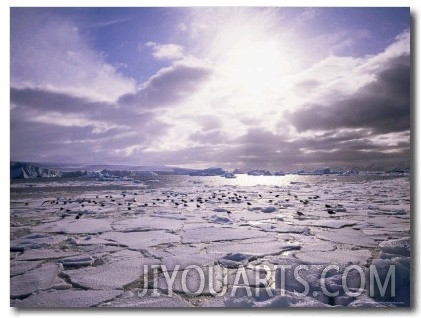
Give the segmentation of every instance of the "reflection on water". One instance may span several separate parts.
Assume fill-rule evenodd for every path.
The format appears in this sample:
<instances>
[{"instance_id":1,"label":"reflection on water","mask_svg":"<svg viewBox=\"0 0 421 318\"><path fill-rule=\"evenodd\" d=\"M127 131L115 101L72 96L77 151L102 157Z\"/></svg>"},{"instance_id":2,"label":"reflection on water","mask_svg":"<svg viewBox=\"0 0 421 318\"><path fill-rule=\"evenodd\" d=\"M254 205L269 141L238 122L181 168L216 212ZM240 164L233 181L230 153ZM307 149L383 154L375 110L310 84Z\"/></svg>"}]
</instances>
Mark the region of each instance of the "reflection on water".
<instances>
[{"instance_id":1,"label":"reflection on water","mask_svg":"<svg viewBox=\"0 0 421 318\"><path fill-rule=\"evenodd\" d=\"M247 186L286 186L290 184L299 184L299 183L316 185L321 183L334 182L363 182L377 180L387 180L403 176L383 175L359 175L349 176L327 175L297 175L273 176L253 176L245 174L239 174L233 179L221 177L188 177L190 182L195 183L199 181L205 184L218 185Z\"/></svg>"},{"instance_id":2,"label":"reflection on water","mask_svg":"<svg viewBox=\"0 0 421 318\"><path fill-rule=\"evenodd\" d=\"M348 176L326 175L296 175L274 176L252 176L244 174L240 174L233 178L226 178L218 176L204 176L166 175L159 175L151 177L136 177L134 181L99 181L94 179L82 178L40 178L21 180L15 180L11 182L11 194L26 193L40 193L45 194L50 193L56 193L61 191L78 193L94 189L97 191L107 190L152 189L157 189L167 187L186 188L190 188L198 186L210 187L239 186L251 187L256 186L275 186L284 187L295 184L307 184L316 186L322 184L335 182L342 183L358 183L377 180L386 180L401 177L392 175L362 175ZM403 177L408 178L409 175Z\"/></svg>"}]
</instances>

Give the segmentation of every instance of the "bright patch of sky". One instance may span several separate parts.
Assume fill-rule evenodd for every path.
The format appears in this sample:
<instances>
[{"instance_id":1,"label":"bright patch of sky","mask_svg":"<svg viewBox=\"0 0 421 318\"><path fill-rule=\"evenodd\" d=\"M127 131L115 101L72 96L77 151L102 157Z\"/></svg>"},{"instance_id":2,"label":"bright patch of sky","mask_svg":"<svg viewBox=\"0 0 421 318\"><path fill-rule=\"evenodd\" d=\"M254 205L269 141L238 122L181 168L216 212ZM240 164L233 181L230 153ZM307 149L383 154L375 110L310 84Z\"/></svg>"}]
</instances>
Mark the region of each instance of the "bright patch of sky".
<instances>
[{"instance_id":1,"label":"bright patch of sky","mask_svg":"<svg viewBox=\"0 0 421 318\"><path fill-rule=\"evenodd\" d=\"M410 28L409 8L305 8L201 7L163 8L11 8L11 160L52 161L87 163L165 164L198 167L217 166L246 168L293 169L321 165L336 167L409 167L410 85Z\"/></svg>"}]
</instances>

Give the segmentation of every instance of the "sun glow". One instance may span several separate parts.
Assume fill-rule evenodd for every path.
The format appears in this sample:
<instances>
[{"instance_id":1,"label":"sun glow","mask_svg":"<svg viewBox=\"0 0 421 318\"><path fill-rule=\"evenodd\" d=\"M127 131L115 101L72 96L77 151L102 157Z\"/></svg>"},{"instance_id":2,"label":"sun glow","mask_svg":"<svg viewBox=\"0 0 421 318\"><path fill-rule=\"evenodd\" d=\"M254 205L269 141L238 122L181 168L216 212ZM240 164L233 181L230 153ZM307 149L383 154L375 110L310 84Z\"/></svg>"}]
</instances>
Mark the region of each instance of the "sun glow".
<instances>
[{"instance_id":1,"label":"sun glow","mask_svg":"<svg viewBox=\"0 0 421 318\"><path fill-rule=\"evenodd\" d=\"M233 85L239 85L247 94L260 95L265 93L274 86L281 86L285 73L283 58L275 45L269 43L262 45L257 44L241 45L228 52L226 61L223 65L224 74L231 81Z\"/></svg>"},{"instance_id":2,"label":"sun glow","mask_svg":"<svg viewBox=\"0 0 421 318\"><path fill-rule=\"evenodd\" d=\"M275 17L266 14L258 15L252 15L246 10L237 12L228 19L224 17L220 19L214 18L219 22L212 25L212 31L200 40L201 46L209 48L204 55L213 65L216 72L215 80L209 91L214 95L217 91L224 103L225 111L229 114L242 113L246 110L253 116L266 115L270 112L276 111L292 103L279 103L279 96L290 96L289 89L292 82L292 78L297 68L297 55L293 52L297 46L289 46L286 33L275 32L276 26L279 22Z\"/></svg>"},{"instance_id":3,"label":"sun glow","mask_svg":"<svg viewBox=\"0 0 421 318\"><path fill-rule=\"evenodd\" d=\"M279 96L288 96L288 87L290 86L292 74L289 62L289 57L282 47L281 42L269 36L262 36L258 34L251 35L249 34L246 39L238 40L227 45L219 42L220 47L224 47L219 56L216 62L216 68L218 71L218 89L213 90L225 95L224 97L226 109L222 110L233 116L246 112L255 118L265 119L269 123L268 114L276 112L288 104L279 104ZM226 36L227 40L232 37ZM232 31L234 35L237 32Z\"/></svg>"}]
</instances>

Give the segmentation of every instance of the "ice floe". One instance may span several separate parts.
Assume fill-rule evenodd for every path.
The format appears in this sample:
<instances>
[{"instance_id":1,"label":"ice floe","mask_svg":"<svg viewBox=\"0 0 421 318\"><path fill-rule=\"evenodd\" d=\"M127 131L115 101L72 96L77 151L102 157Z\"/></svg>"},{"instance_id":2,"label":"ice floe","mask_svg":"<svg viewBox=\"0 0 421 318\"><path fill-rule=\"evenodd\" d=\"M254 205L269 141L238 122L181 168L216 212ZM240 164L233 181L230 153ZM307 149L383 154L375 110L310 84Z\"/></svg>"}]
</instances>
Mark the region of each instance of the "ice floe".
<instances>
[{"instance_id":1,"label":"ice floe","mask_svg":"<svg viewBox=\"0 0 421 318\"><path fill-rule=\"evenodd\" d=\"M313 251L299 252L295 254L296 257L304 262L326 264L348 264L348 263L365 265L372 256L371 251L363 249L359 250L339 249L331 251Z\"/></svg>"},{"instance_id":2,"label":"ice floe","mask_svg":"<svg viewBox=\"0 0 421 318\"><path fill-rule=\"evenodd\" d=\"M79 220L66 220L66 219L50 223L39 225L34 227L34 231L40 232L53 233L67 233L92 234L104 232L111 231L110 222L109 220L101 219L96 219L86 218Z\"/></svg>"},{"instance_id":3,"label":"ice floe","mask_svg":"<svg viewBox=\"0 0 421 318\"><path fill-rule=\"evenodd\" d=\"M10 270L11 306L22 307L192 307L328 307L336 306L359 307L409 306L410 297L410 183L408 178L360 181L338 178L329 182L317 176L283 177L267 177L262 184L240 185L244 178L260 178L252 176L239 176L235 179L215 177L189 177L167 185L164 180L149 184L150 188L139 187L131 181L110 181L105 184L94 180L63 181L58 184L47 182L12 186L11 215ZM361 282L360 271L346 271L351 265L361 269L367 281L375 268L379 281L395 274L395 296L389 288L382 297L378 288L372 296L368 284L358 295L354 293ZM306 290L304 285L295 279L294 272L297 267L308 288L306 295L296 295ZM323 278L324 269L330 265L338 265ZM261 266L273 270L273 276L266 276ZM275 266L291 268L283 275ZM323 289L338 293L333 296L326 295ZM341 277L347 273L345 284ZM351 295L345 291L347 287L351 289ZM281 183L273 185L275 179Z\"/></svg>"},{"instance_id":4,"label":"ice floe","mask_svg":"<svg viewBox=\"0 0 421 318\"><path fill-rule=\"evenodd\" d=\"M65 240L67 238L63 236L53 236L48 234L44 234L34 233L20 238L16 240L11 241L10 246L10 252L22 252L29 249L33 249L46 248L52 245L57 244Z\"/></svg>"},{"instance_id":5,"label":"ice floe","mask_svg":"<svg viewBox=\"0 0 421 318\"><path fill-rule=\"evenodd\" d=\"M103 233L100 238L113 241L130 248L139 250L141 249L145 249L149 247L168 243L177 242L180 240L179 236L172 234L162 230L155 230L157 231L137 232L111 232Z\"/></svg>"},{"instance_id":6,"label":"ice floe","mask_svg":"<svg viewBox=\"0 0 421 318\"><path fill-rule=\"evenodd\" d=\"M80 267L89 266L93 264L94 263L94 259L89 255L77 255L79 256L67 257L59 260L56 262L63 264L64 267Z\"/></svg>"},{"instance_id":7,"label":"ice floe","mask_svg":"<svg viewBox=\"0 0 421 318\"><path fill-rule=\"evenodd\" d=\"M319 238L331 241L336 243L340 243L353 245L365 247L373 247L378 245L374 240L360 231L347 228L342 229L332 229L316 232L315 235Z\"/></svg>"},{"instance_id":8,"label":"ice floe","mask_svg":"<svg viewBox=\"0 0 421 318\"><path fill-rule=\"evenodd\" d=\"M12 277L10 281L11 291L11 298L17 298L29 295L37 291L51 289L51 288L58 289L67 289L71 287L71 286L58 276L61 271L61 267L58 265L54 265L50 264L37 268L31 270L21 275L16 276Z\"/></svg>"},{"instance_id":9,"label":"ice floe","mask_svg":"<svg viewBox=\"0 0 421 318\"><path fill-rule=\"evenodd\" d=\"M213 242L218 241L225 241L240 240L250 238L255 238L268 236L264 232L256 230L250 229L250 228L245 230L241 228L225 227L205 227L197 229L196 228L187 230L182 233L182 242L185 243Z\"/></svg>"},{"instance_id":10,"label":"ice floe","mask_svg":"<svg viewBox=\"0 0 421 318\"><path fill-rule=\"evenodd\" d=\"M74 270L65 270L63 273L74 285L90 289L108 290L117 289L121 289L125 286L138 280L143 280L144 266L160 263L157 261L144 258L132 258L134 259L123 260L105 264L94 267L83 268Z\"/></svg>"},{"instance_id":11,"label":"ice floe","mask_svg":"<svg viewBox=\"0 0 421 318\"><path fill-rule=\"evenodd\" d=\"M100 304L111 300L120 295L123 291L113 290L108 290L104 291L100 290L50 290L31 295L23 300L12 302L12 306L32 308L37 308L41 307L46 308L59 308L80 307L84 308L89 307L96 306Z\"/></svg>"}]
</instances>

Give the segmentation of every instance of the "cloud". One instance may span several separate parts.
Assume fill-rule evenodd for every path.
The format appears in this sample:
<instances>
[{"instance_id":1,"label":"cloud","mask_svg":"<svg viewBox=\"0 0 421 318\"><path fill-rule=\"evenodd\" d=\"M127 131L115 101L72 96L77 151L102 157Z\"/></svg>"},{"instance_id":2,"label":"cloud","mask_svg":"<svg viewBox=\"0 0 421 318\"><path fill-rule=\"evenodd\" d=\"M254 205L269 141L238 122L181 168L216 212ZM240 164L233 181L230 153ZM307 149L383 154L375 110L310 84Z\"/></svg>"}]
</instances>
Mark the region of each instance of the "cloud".
<instances>
[{"instance_id":1,"label":"cloud","mask_svg":"<svg viewBox=\"0 0 421 318\"><path fill-rule=\"evenodd\" d=\"M271 8L213 8L195 9L171 20L172 34L166 27L146 34L148 39L132 35L123 37L125 54L119 55L122 51L113 49L108 53L95 51L93 44L107 37L95 38L100 29L120 34L113 28L123 21L102 17L99 24L84 22L90 29L81 29L77 13L61 15L63 11L27 9L12 10L11 77L11 155L16 160L167 164L187 166L221 166L225 168L260 168L293 170L301 168L340 167L354 167L372 165L409 165L409 73L409 31L402 32L384 51L371 56L364 56L358 48L377 35L376 30L359 28L314 29L309 31L322 17L323 10L290 9L285 11ZM106 62L117 57L118 62L127 63L126 72L134 75L142 83L123 76L116 67ZM151 30L150 21L137 21L139 29ZM128 31L134 18L124 22ZM155 14L152 9L148 14L153 21ZM380 39L382 49L386 44L386 39ZM141 53L134 47L141 42ZM100 43L100 47L108 48L108 43Z\"/></svg>"},{"instance_id":2,"label":"cloud","mask_svg":"<svg viewBox=\"0 0 421 318\"><path fill-rule=\"evenodd\" d=\"M56 91L101 101L115 101L120 95L134 91L135 83L133 79L124 76L118 72L116 68L106 62L103 54L92 49L88 42L82 35L76 23L67 16L57 15L48 10L29 8L11 8L11 61L10 66L12 87L41 87Z\"/></svg>"},{"instance_id":3,"label":"cloud","mask_svg":"<svg viewBox=\"0 0 421 318\"><path fill-rule=\"evenodd\" d=\"M293 139L281 134L275 134L263 128L255 128L250 130L244 135L231 142L233 146L226 150L222 155L226 161L230 156L232 162L242 162L244 167L248 168L259 167L264 167L272 169L285 169L292 170L302 168L312 169L327 166L334 168L366 168L372 164L378 166L391 166L398 163L408 167L410 155L407 132L387 135L373 135L368 129L349 129L328 131L316 136L301 137ZM384 142L378 142L382 137Z\"/></svg>"},{"instance_id":4,"label":"cloud","mask_svg":"<svg viewBox=\"0 0 421 318\"><path fill-rule=\"evenodd\" d=\"M74 96L41 88L21 88L11 87L10 94L11 102L16 105L27 106L33 109L37 109L40 111L54 111L59 110L63 112L79 113L82 112L90 113L90 110L101 108L108 108L113 106L113 104L105 102L93 102L86 98Z\"/></svg>"},{"instance_id":5,"label":"cloud","mask_svg":"<svg viewBox=\"0 0 421 318\"><path fill-rule=\"evenodd\" d=\"M171 43L169 44L159 44L155 42L148 42L144 45L153 49L153 55L156 59L161 60L175 60L184 58L183 46L176 44Z\"/></svg>"},{"instance_id":6,"label":"cloud","mask_svg":"<svg viewBox=\"0 0 421 318\"><path fill-rule=\"evenodd\" d=\"M121 96L118 102L123 105L129 106L141 111L142 110L163 107L169 107L176 104L180 101L186 99L190 96L194 95L204 82L210 77L212 70L206 66L200 65L190 64L183 62L173 64L169 67L160 70L145 83L141 87L136 93L131 93Z\"/></svg>"},{"instance_id":7,"label":"cloud","mask_svg":"<svg viewBox=\"0 0 421 318\"><path fill-rule=\"evenodd\" d=\"M222 132L218 130L214 131L206 132L197 132L190 135L190 140L198 142L201 145L216 145L225 144L225 145L229 144L230 139Z\"/></svg>"},{"instance_id":8,"label":"cloud","mask_svg":"<svg viewBox=\"0 0 421 318\"><path fill-rule=\"evenodd\" d=\"M369 128L376 132L383 132L400 131L409 129L410 123L410 62L409 55L402 55L402 56L390 59L381 71L377 73L373 82L361 88L354 93L348 96L337 96L335 100L331 100L330 103L306 105L299 110L289 114L287 120L296 127L299 132L310 130L326 130L340 128Z\"/></svg>"},{"instance_id":9,"label":"cloud","mask_svg":"<svg viewBox=\"0 0 421 318\"><path fill-rule=\"evenodd\" d=\"M14 106L11 110L11 159L16 160L26 160L30 158L35 161L79 162L83 163L96 162L111 162L132 160L134 164L140 154L134 151L147 147L168 130L168 125L158 120L152 112L145 112L140 114L114 104L105 102L93 102L88 99L62 93L52 92L47 90L26 88L22 89L11 87L11 102ZM132 151L118 151L132 147ZM127 155L134 155L127 160Z\"/></svg>"}]
</instances>

